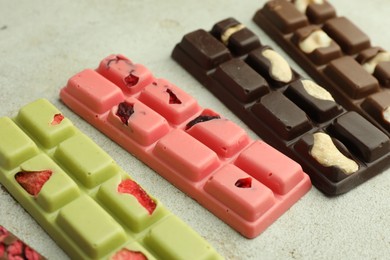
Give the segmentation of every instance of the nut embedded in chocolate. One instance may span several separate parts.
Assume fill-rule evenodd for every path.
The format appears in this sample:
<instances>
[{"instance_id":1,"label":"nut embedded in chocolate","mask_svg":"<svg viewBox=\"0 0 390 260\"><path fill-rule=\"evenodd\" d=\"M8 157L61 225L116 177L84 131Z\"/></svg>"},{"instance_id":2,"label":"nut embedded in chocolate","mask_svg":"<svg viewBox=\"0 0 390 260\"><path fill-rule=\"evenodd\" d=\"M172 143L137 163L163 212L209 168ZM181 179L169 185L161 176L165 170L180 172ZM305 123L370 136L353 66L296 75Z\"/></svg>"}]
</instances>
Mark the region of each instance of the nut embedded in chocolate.
<instances>
[{"instance_id":1,"label":"nut embedded in chocolate","mask_svg":"<svg viewBox=\"0 0 390 260\"><path fill-rule=\"evenodd\" d=\"M301 80L302 84L306 92L310 95L318 99L322 100L326 100L335 102L335 101L331 94L326 90L314 82L310 80Z\"/></svg>"},{"instance_id":2,"label":"nut embedded in chocolate","mask_svg":"<svg viewBox=\"0 0 390 260\"><path fill-rule=\"evenodd\" d=\"M272 78L279 81L286 83L292 80L293 76L292 70L287 62L281 55L274 51L270 49L267 49L263 50L262 55L268 59L271 64L270 68L269 69L269 73Z\"/></svg>"},{"instance_id":3,"label":"nut embedded in chocolate","mask_svg":"<svg viewBox=\"0 0 390 260\"><path fill-rule=\"evenodd\" d=\"M313 157L321 164L326 167L336 166L340 169L346 174L351 174L357 171L359 168L358 164L354 161L348 158L339 151L332 141L330 136L324 133L317 133L313 134L314 140L314 144L310 152Z\"/></svg>"},{"instance_id":4,"label":"nut embedded in chocolate","mask_svg":"<svg viewBox=\"0 0 390 260\"><path fill-rule=\"evenodd\" d=\"M293 2L295 6L301 13L305 13L309 5L313 3L316 4L320 4L318 5L324 4L324 0L294 0Z\"/></svg>"},{"instance_id":5,"label":"nut embedded in chocolate","mask_svg":"<svg viewBox=\"0 0 390 260\"><path fill-rule=\"evenodd\" d=\"M302 40L299 44L300 49L304 52L306 53L310 53L319 48L329 47L331 44L332 40L325 32L321 30L317 30L310 34L306 39Z\"/></svg>"}]
</instances>

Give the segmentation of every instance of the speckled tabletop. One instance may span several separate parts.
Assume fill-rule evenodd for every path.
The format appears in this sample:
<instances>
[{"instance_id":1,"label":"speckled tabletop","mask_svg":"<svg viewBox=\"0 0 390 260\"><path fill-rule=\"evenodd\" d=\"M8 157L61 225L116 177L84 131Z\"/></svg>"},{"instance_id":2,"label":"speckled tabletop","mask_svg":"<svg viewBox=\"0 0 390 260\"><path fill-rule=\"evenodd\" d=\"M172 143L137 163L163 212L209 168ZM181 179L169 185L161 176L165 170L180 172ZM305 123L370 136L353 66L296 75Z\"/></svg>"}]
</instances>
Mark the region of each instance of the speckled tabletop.
<instances>
[{"instance_id":1,"label":"speckled tabletop","mask_svg":"<svg viewBox=\"0 0 390 260\"><path fill-rule=\"evenodd\" d=\"M181 218L206 239L224 256L229 259L389 259L390 252L390 169L346 194L335 198L328 198L314 188L256 239L249 240L244 238L205 209L73 113L59 99L59 90L71 76L85 68L95 68L100 60L110 54L122 53L136 62L144 64L158 77L166 78L196 98L202 107L209 107L242 126L254 138L258 138L244 124L175 62L169 57L174 46L184 34L199 28L209 29L218 21L231 16L242 22L260 36L262 43L270 45L284 54L251 20L256 10L263 6L266 0L215 0L211 1L201 0L145 0L141 1L127 0L100 1L96 0L75 1L27 0L0 0L0 115L14 116L20 107L32 101L43 97L55 104L75 125L88 135L106 151L149 192L159 199L175 214ZM67 259L68 257L16 201L2 188L0 192L0 223L50 259ZM390 39L388 35L390 4L389 0L353 1L331 1L340 15L347 16L369 35L373 44L390 50ZM294 69L306 76L297 65L287 58Z\"/></svg>"}]
</instances>

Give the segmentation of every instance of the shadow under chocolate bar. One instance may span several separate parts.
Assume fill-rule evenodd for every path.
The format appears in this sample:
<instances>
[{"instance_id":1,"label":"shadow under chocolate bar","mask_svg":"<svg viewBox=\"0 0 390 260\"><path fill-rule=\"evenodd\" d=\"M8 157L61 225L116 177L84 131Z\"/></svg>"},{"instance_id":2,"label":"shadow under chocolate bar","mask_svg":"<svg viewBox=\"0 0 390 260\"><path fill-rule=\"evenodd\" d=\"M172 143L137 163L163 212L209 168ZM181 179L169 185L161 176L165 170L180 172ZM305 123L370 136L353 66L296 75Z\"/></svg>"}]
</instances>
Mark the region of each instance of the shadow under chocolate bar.
<instances>
[{"instance_id":1,"label":"shadow under chocolate bar","mask_svg":"<svg viewBox=\"0 0 390 260\"><path fill-rule=\"evenodd\" d=\"M390 163L389 152L390 143L388 136L356 112L346 110L335 101L328 91L311 81L303 79L298 73L291 69L288 63L277 53L268 46L262 46L258 38L249 30L232 17L215 24L210 32L200 29L186 34L173 50L172 57L193 76L205 86L264 140L301 164L304 169L310 176L314 185L327 195L336 195L346 192L389 167Z\"/></svg>"},{"instance_id":2,"label":"shadow under chocolate bar","mask_svg":"<svg viewBox=\"0 0 390 260\"><path fill-rule=\"evenodd\" d=\"M372 47L369 37L346 17L338 17L333 6L325 0L320 4L313 3L302 5L302 1L273 0L266 3L263 8L257 11L253 19L257 25L261 28L274 40L315 80L321 84L332 93L337 101L346 108L357 112L372 122L389 136L390 132L390 53L379 47Z\"/></svg>"}]
</instances>

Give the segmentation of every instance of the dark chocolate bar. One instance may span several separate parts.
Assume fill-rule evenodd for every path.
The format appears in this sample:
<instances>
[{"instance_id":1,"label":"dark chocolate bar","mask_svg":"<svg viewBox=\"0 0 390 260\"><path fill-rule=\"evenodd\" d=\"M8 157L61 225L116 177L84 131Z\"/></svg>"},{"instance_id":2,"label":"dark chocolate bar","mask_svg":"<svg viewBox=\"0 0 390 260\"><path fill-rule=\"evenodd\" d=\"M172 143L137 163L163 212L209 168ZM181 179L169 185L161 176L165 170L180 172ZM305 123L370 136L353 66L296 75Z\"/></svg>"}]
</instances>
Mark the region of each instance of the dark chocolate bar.
<instances>
[{"instance_id":1,"label":"dark chocolate bar","mask_svg":"<svg viewBox=\"0 0 390 260\"><path fill-rule=\"evenodd\" d=\"M335 101L329 92L312 81L305 79L290 67L283 57L268 46L263 46L251 31L231 17L215 24L211 31L199 30L186 34L173 50L172 57L192 75L205 86L251 128L255 132L267 142L300 163L311 178L314 185L327 195L338 195L346 192L379 173L390 166L390 141L388 136L362 116L354 111L349 111ZM307 18L301 15L294 7L290 13L278 16L272 22L282 31L291 35L291 32L308 24ZM315 54L314 58L321 62L341 55L341 49L331 44L327 49ZM311 9L311 18L318 22L336 15L328 4L328 9L324 12L316 7ZM366 104L369 109L376 111L384 106L383 96L374 96ZM368 80L363 90L369 92L376 88ZM358 96L362 92L351 84L350 89ZM344 67L336 63L334 70ZM359 49L359 44L352 43ZM349 80L339 77L346 82ZM275 12L280 12L276 7Z\"/></svg>"},{"instance_id":2,"label":"dark chocolate bar","mask_svg":"<svg viewBox=\"0 0 390 260\"><path fill-rule=\"evenodd\" d=\"M370 38L352 22L348 18L336 15L336 11L332 5L325 0L315 3L304 4L300 1L273 0L267 2L263 8L256 12L253 20L272 38L315 80L332 93L336 100L347 109L356 111L374 124L390 137L390 119L389 115L390 99L390 53L379 47L372 47Z\"/></svg>"}]
</instances>

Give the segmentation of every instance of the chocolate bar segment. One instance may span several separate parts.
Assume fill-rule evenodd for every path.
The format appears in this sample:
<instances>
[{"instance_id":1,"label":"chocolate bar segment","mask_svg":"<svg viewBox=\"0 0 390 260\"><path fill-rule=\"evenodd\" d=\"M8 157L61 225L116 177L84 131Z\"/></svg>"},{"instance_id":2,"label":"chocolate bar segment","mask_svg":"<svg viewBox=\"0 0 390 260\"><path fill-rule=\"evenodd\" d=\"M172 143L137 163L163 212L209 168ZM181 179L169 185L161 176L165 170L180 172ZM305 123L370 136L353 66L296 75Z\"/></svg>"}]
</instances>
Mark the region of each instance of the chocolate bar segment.
<instances>
[{"instance_id":1,"label":"chocolate bar segment","mask_svg":"<svg viewBox=\"0 0 390 260\"><path fill-rule=\"evenodd\" d=\"M155 198L151 196L114 162L115 161L90 139L79 131L64 115L53 124L49 123L57 116L61 114L48 100L40 99L21 108L16 118L0 117L0 135L10 137L0 139L0 158L9 158L5 160L0 160L0 182L72 259L109 259L118 254L125 252L149 259L160 259L172 254L179 259L186 259L190 257L214 259L221 258L207 242L171 213ZM0 247L6 246L9 250L5 253L0 251L0 259L44 259L40 255L19 240L11 240L7 232L0 225ZM157 241L145 241L150 237L162 236L160 230L169 230L168 246L162 245ZM57 133L56 143L47 148L38 143L50 143L51 135L43 133ZM11 250L9 246L20 248L18 252ZM28 124L25 124L25 117L29 117ZM85 71L85 75L96 75ZM109 99L101 98L110 104ZM98 76L95 80L101 80Z\"/></svg>"},{"instance_id":2,"label":"chocolate bar segment","mask_svg":"<svg viewBox=\"0 0 390 260\"><path fill-rule=\"evenodd\" d=\"M230 54L227 49L223 44L216 40L203 30L198 30L186 36L183 43L183 48L185 48L188 52L193 54L193 57L200 66L206 69L214 68L216 66L230 58Z\"/></svg>"},{"instance_id":3,"label":"chocolate bar segment","mask_svg":"<svg viewBox=\"0 0 390 260\"><path fill-rule=\"evenodd\" d=\"M314 56L314 52L323 48L318 48L312 53L307 53L301 47L302 42L309 33L306 27L296 29L288 33L280 29L270 17L277 15L283 15L276 11L269 8L270 5L278 4L282 1L287 5L288 1L282 0L270 0L261 9L257 11L253 18L256 24L260 27L284 49L312 78L318 82L331 93L338 102L347 109L356 111L368 120L375 125L387 135L390 136L388 123L377 115L373 114L372 109L368 108L370 96L379 93L383 93L388 91L390 75L390 54L381 47L371 47L370 38L348 18L340 16L330 17L319 23L317 23L309 19L307 11L304 15L309 22L308 28L321 28L325 34L309 43L307 47L313 47L313 43L329 43L331 42L340 46L341 50L338 55L321 56ZM385 107L390 106L390 99L386 100L382 98L382 103ZM316 8L321 9L322 5L317 5ZM324 6L323 11L328 8ZM328 1L326 5L331 5Z\"/></svg>"},{"instance_id":4,"label":"chocolate bar segment","mask_svg":"<svg viewBox=\"0 0 390 260\"><path fill-rule=\"evenodd\" d=\"M253 101L262 95L268 92L268 85L267 81L252 69L248 64L243 61L239 59L233 59L220 65L217 69L215 73L215 77L218 81L223 82L223 85L234 95L243 102L248 102Z\"/></svg>"},{"instance_id":5,"label":"chocolate bar segment","mask_svg":"<svg viewBox=\"0 0 390 260\"><path fill-rule=\"evenodd\" d=\"M331 79L344 87L345 92L349 94L351 99L360 99L366 97L370 94L379 91L379 85L377 80L360 66L353 58L347 56L331 61L327 67L324 72Z\"/></svg>"},{"instance_id":6,"label":"chocolate bar segment","mask_svg":"<svg viewBox=\"0 0 390 260\"><path fill-rule=\"evenodd\" d=\"M309 123L305 113L296 105L284 96L279 92L273 92L267 95L266 95L259 100L252 108L253 113L260 119L265 120L268 125L277 132L280 137L286 140L290 140L308 131L312 127Z\"/></svg>"},{"instance_id":7,"label":"chocolate bar segment","mask_svg":"<svg viewBox=\"0 0 390 260\"><path fill-rule=\"evenodd\" d=\"M211 32L216 38L221 40L230 49L237 55L241 55L246 53L253 49L254 49L260 46L260 42L258 37L250 30L233 18L229 18L224 20L219 23L215 24L211 31Z\"/></svg>"},{"instance_id":8,"label":"chocolate bar segment","mask_svg":"<svg viewBox=\"0 0 390 260\"><path fill-rule=\"evenodd\" d=\"M172 56L177 62L215 95L254 131L267 142L301 164L310 176L314 185L327 195L337 195L347 192L390 166L389 137L359 114L349 111L337 102L332 93L313 81L304 78L292 69L283 57L268 46L261 46L246 53L238 55L228 47L232 58L219 66L216 70L202 68L192 60L191 53L187 53L180 42L174 48ZM322 33L314 37L312 42L319 45L312 51L318 51L318 63L332 61L332 66L319 65L321 72L332 75L335 81L342 81L347 94L357 98L372 97L372 102L366 103L364 110L376 116L383 113L389 107L379 101L377 96L380 90L377 80L360 66L352 57L344 57L343 52L336 42ZM270 2L259 12L272 21L272 25L280 26L274 20L292 18L290 13L280 13L283 8L289 10L295 7L293 3L279 0ZM295 46L314 32L321 32L320 26L314 25L302 25L298 30L301 34L287 33L290 45ZM227 19L216 23L209 34L219 40L212 31L226 24L230 24L233 20ZM248 87L259 83L263 84L262 91L248 91ZM304 52L305 59L311 62L316 59ZM351 69L359 71L359 77L352 77ZM242 168L239 156L235 164ZM267 183L262 173L261 183ZM336 51L332 54L332 46L337 46ZM242 94L250 92L250 98ZM228 69L223 66L235 64ZM226 75L230 75L231 80L226 80ZM362 86L355 82L363 82ZM324 36L326 45L322 42ZM269 178L275 174L269 173Z\"/></svg>"},{"instance_id":9,"label":"chocolate bar segment","mask_svg":"<svg viewBox=\"0 0 390 260\"><path fill-rule=\"evenodd\" d=\"M325 22L323 28L324 31L339 44L345 53L350 55L358 53L360 51L370 47L370 40L367 35L358 28L348 19L344 17L336 17Z\"/></svg>"},{"instance_id":10,"label":"chocolate bar segment","mask_svg":"<svg viewBox=\"0 0 390 260\"><path fill-rule=\"evenodd\" d=\"M323 0L322 3L318 3L310 1L308 2L311 3L307 6L306 13L306 14L308 18L311 23L318 24L322 23L327 20L336 16L336 11L332 5L327 1Z\"/></svg>"},{"instance_id":11,"label":"chocolate bar segment","mask_svg":"<svg viewBox=\"0 0 390 260\"><path fill-rule=\"evenodd\" d=\"M330 61L339 57L342 55L341 49L339 45L328 37L324 31L318 26L314 25L310 25L299 29L294 33L292 40L315 64L320 65L325 64Z\"/></svg>"}]
</instances>

